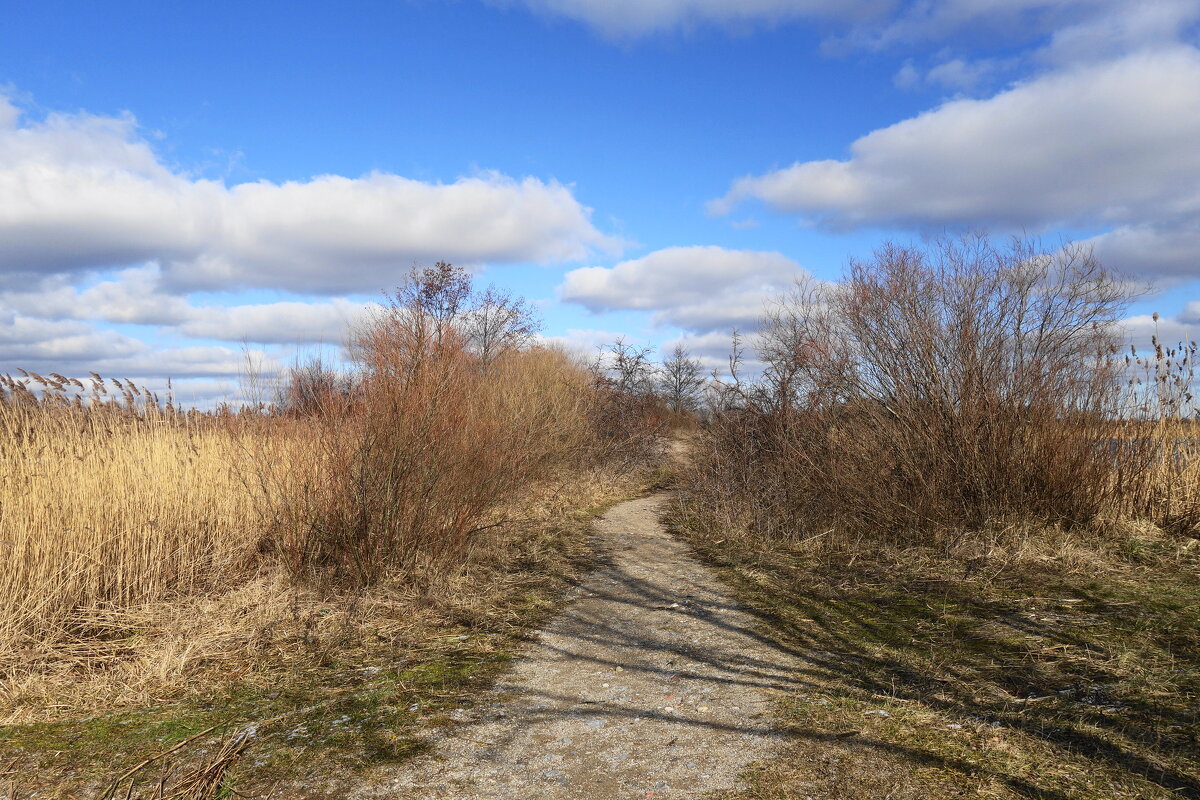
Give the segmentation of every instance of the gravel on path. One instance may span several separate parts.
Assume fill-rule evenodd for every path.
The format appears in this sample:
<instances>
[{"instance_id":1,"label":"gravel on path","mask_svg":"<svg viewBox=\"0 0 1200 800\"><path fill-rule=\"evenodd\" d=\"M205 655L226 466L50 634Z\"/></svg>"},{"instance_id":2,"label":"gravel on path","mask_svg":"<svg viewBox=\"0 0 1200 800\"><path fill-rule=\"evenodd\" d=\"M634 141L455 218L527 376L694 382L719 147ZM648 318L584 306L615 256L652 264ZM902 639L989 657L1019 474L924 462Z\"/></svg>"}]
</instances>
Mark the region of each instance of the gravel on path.
<instances>
[{"instance_id":1,"label":"gravel on path","mask_svg":"<svg viewBox=\"0 0 1200 800\"><path fill-rule=\"evenodd\" d=\"M686 798L740 786L739 774L753 762L770 756L782 745L782 735L772 729L771 692L796 687L800 657L757 633L755 620L728 599L714 574L691 555L686 545L668 534L657 518L667 495L661 494L620 504L599 519L596 526L601 546L612 555L609 564L593 572L556 617L514 662L487 699L467 711L441 737L433 750L362 794L372 798L437 798L447 800L526 798Z\"/></svg>"}]
</instances>

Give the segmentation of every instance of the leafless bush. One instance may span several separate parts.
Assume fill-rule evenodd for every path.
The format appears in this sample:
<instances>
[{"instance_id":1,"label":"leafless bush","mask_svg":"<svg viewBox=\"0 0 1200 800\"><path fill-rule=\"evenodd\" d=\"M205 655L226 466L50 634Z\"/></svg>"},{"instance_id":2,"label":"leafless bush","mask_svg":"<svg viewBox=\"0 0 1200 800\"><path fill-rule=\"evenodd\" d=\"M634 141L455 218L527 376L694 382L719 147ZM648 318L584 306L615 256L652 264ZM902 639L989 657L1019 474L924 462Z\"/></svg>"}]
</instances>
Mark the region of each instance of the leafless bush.
<instances>
[{"instance_id":1,"label":"leafless bush","mask_svg":"<svg viewBox=\"0 0 1200 800\"><path fill-rule=\"evenodd\" d=\"M285 415L307 417L336 413L348 409L354 402L360 387L354 376L336 369L318 355L297 364L287 371L275 402L276 409Z\"/></svg>"},{"instance_id":2,"label":"leafless bush","mask_svg":"<svg viewBox=\"0 0 1200 800\"><path fill-rule=\"evenodd\" d=\"M1048 254L1027 240L999 247L985 237L943 242L927 250L886 245L868 262L852 262L841 284L805 283L770 307L757 350L767 366L761 380L737 387L707 430L693 482L728 520L769 533L818 537L834 531L863 537L924 538L1018 518L1070 525L1088 522L1103 513L1123 487L1113 479L1112 422L1120 417L1116 322L1130 297L1127 288L1082 247L1066 247Z\"/></svg>"},{"instance_id":3,"label":"leafless bush","mask_svg":"<svg viewBox=\"0 0 1200 800\"><path fill-rule=\"evenodd\" d=\"M276 522L268 538L295 575L321 577L345 584L366 585L401 565L431 569L457 560L480 534L503 521L496 509L523 487L589 450L588 374L560 353L539 348L523 349L536 325L524 304L492 291L476 296L465 273L442 261L432 268L416 271L389 299L389 305L353 333L351 348L362 374L348 404L319 399L345 395L327 372L316 368L302 374L303 397L317 394L311 434L320 468L306 471L300 497L287 497L267 486Z\"/></svg>"},{"instance_id":4,"label":"leafless bush","mask_svg":"<svg viewBox=\"0 0 1200 800\"><path fill-rule=\"evenodd\" d=\"M593 384L590 413L592 429L601 447L596 454L602 458L645 464L661 455L666 424L666 409L656 390L657 369L651 357L652 348L632 345L619 338L614 343L602 348L589 367Z\"/></svg>"}]
</instances>

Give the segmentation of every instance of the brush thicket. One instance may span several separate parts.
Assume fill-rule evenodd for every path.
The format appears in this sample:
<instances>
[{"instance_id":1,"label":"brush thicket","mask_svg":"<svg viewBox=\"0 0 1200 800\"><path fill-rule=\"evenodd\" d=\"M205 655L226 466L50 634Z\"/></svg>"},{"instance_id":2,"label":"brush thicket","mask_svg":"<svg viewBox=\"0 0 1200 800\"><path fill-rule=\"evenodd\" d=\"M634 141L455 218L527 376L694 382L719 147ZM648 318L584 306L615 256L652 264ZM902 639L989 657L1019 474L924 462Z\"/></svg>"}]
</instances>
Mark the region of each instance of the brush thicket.
<instances>
[{"instance_id":1,"label":"brush thicket","mask_svg":"<svg viewBox=\"0 0 1200 800\"><path fill-rule=\"evenodd\" d=\"M978 237L925 250L887 246L866 263L853 263L839 285L807 283L772 306L757 345L766 370L760 382L725 384L715 395L718 404L700 442L690 481L694 513L714 526L817 541L945 543L984 529L1015 524L1078 528L1135 516L1195 533L1198 481L1191 391L1193 350L1156 348L1156 354L1130 365L1146 372L1131 383L1120 358L1118 321L1129 299L1127 288L1083 249L1068 247L1047 255L1026 241L1004 248Z\"/></svg>"}]
</instances>

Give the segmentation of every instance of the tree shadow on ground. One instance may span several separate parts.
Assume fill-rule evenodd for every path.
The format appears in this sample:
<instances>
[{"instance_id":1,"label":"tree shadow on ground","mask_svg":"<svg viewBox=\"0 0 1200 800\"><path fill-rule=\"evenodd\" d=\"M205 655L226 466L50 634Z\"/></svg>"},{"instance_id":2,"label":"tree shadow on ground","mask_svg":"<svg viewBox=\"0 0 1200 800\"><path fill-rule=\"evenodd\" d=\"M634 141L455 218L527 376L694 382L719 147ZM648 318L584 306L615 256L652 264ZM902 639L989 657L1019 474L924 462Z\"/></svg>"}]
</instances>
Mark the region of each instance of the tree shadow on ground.
<instances>
[{"instance_id":1,"label":"tree shadow on ground","mask_svg":"<svg viewBox=\"0 0 1200 800\"><path fill-rule=\"evenodd\" d=\"M860 704L888 703L935 713L944 718L1019 734L1019 742L1081 773L1132 778L1178 797L1200 798L1200 711L1196 699L1200 692L1200 590L1194 580L1154 587L1065 575L1052 569L985 581L972 578L962 564L941 563L941 578L899 562L827 558L820 561L794 553L704 547L707 559L726 569L764 624L759 635L782 653L803 655L805 664L791 673L822 694ZM846 738L799 724L791 734L853 750L885 751L908 762L975 776L985 771L1019 796L1065 798L1062 782L1028 768L1032 760L962 761L934 737Z\"/></svg>"},{"instance_id":2,"label":"tree shadow on ground","mask_svg":"<svg viewBox=\"0 0 1200 800\"><path fill-rule=\"evenodd\" d=\"M1112 599L1038 580L984 590L974 580L936 580L890 568L825 566L816 574L810 564L781 559L773 563L724 561L756 616L737 615L738 605L700 585L680 593L676 564L630 570L611 560L588 583L586 596L598 602L569 605L555 623L556 644L541 643L545 656L644 673L666 681L695 678L798 698L837 697L859 705L842 720L862 719L862 704L908 704L953 720L1020 733L1049 752L1070 758L1076 768L1131 775L1181 797L1200 797L1195 757L1197 708L1156 693L1163 687L1131 680L1117 667L1133 633ZM837 747L849 754L873 754L914 767L1001 784L1016 796L1061 800L1078 795L1018 764L981 760L922 738L910 740L865 727L849 732L828 729L828 719L819 727L794 720L784 733L792 740ZM778 734L778 728L768 723L730 725L697 715L661 714L630 704L582 701L547 686L523 693L527 700L510 731L571 714L612 721L651 718L726 734ZM730 646L716 649L670 636L660 629L630 629L622 609L635 613L659 610L719 634ZM487 742L487 751L495 759L509 758L504 738ZM1174 655L1191 668L1196 667L1195 650ZM1196 673L1181 673L1181 680L1196 689ZM612 655L640 653L636 662ZM710 560L730 554L707 552Z\"/></svg>"}]
</instances>

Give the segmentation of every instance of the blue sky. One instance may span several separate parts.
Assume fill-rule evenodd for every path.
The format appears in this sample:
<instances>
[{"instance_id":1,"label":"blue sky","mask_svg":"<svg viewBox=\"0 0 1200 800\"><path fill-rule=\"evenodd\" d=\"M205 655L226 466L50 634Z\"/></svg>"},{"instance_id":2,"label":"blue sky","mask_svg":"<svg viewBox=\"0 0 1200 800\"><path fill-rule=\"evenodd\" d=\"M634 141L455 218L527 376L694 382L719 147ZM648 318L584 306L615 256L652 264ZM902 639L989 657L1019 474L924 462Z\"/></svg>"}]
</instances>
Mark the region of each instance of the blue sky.
<instances>
[{"instance_id":1,"label":"blue sky","mask_svg":"<svg viewBox=\"0 0 1200 800\"><path fill-rule=\"evenodd\" d=\"M813 0L419 0L384 3L73 3L9 1L0 34L0 372L21 367L76 375L90 369L156 384L170 374L200 402L233 390L246 348L269 370L286 363L298 347L337 344L343 326L414 264L444 257L540 303L549 335L586 347L620 333L660 348L682 339L698 353L718 359L732 325L752 330L761 301L805 270L826 279L880 243L976 229L1088 240L1106 263L1156 287L1131 310L1131 336L1144 336L1150 310L1162 312L1164 334L1175 338L1200 325L1200 0L952 0L916 3Z\"/></svg>"}]
</instances>

